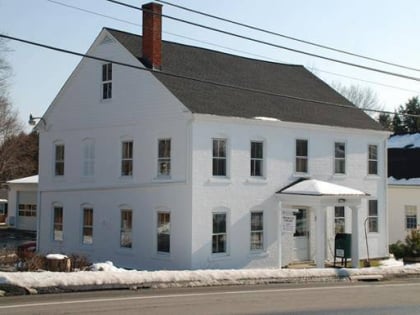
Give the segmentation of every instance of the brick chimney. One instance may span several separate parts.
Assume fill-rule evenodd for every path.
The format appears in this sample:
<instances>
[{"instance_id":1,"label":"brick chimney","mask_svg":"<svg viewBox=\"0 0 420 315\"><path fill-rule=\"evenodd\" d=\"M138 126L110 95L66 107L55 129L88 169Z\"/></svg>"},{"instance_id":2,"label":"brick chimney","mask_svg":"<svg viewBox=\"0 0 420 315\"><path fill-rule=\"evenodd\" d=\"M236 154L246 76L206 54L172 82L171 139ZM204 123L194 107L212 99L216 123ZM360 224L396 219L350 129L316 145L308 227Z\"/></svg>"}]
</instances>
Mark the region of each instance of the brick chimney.
<instances>
[{"instance_id":1,"label":"brick chimney","mask_svg":"<svg viewBox=\"0 0 420 315\"><path fill-rule=\"evenodd\" d=\"M162 9L162 5L153 2L142 5L143 17L142 51L142 57L143 61L147 67L154 69L161 69L161 54L162 50L161 33L162 23L161 19Z\"/></svg>"}]
</instances>

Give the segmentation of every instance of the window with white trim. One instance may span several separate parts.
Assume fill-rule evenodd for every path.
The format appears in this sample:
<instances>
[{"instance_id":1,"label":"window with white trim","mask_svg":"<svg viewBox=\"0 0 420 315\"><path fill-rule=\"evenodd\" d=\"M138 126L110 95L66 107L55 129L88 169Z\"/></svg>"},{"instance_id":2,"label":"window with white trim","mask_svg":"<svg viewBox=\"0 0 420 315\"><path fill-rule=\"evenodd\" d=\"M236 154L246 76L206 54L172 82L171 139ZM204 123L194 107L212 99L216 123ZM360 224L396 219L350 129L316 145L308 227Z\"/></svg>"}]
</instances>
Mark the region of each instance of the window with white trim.
<instances>
[{"instance_id":1,"label":"window with white trim","mask_svg":"<svg viewBox=\"0 0 420 315\"><path fill-rule=\"evenodd\" d=\"M158 176L169 177L171 174L171 139L159 139L158 142Z\"/></svg>"},{"instance_id":2,"label":"window with white trim","mask_svg":"<svg viewBox=\"0 0 420 315\"><path fill-rule=\"evenodd\" d=\"M112 63L107 63L102 65L102 99L111 99L112 97Z\"/></svg>"},{"instance_id":3,"label":"window with white trim","mask_svg":"<svg viewBox=\"0 0 420 315\"><path fill-rule=\"evenodd\" d=\"M405 227L407 230L416 229L417 229L417 206L411 205L406 205L405 208Z\"/></svg>"},{"instance_id":4,"label":"window with white trim","mask_svg":"<svg viewBox=\"0 0 420 315\"><path fill-rule=\"evenodd\" d=\"M93 208L87 207L83 209L83 218L82 239L82 243L85 244L93 244Z\"/></svg>"},{"instance_id":5,"label":"window with white trim","mask_svg":"<svg viewBox=\"0 0 420 315\"><path fill-rule=\"evenodd\" d=\"M61 206L54 206L53 209L53 240L58 241L63 241L63 207Z\"/></svg>"},{"instance_id":6,"label":"window with white trim","mask_svg":"<svg viewBox=\"0 0 420 315\"><path fill-rule=\"evenodd\" d=\"M263 212L261 211L255 211L251 212L251 224L250 228L251 232L250 239L250 247L251 251L259 250L263 250L264 248L264 231L263 216Z\"/></svg>"},{"instance_id":7,"label":"window with white trim","mask_svg":"<svg viewBox=\"0 0 420 315\"><path fill-rule=\"evenodd\" d=\"M378 146L376 145L369 145L368 148L368 174L371 175L377 175L378 173Z\"/></svg>"},{"instance_id":8,"label":"window with white trim","mask_svg":"<svg viewBox=\"0 0 420 315\"><path fill-rule=\"evenodd\" d=\"M122 209L121 212L120 236L120 247L125 248L132 248L132 210L130 209Z\"/></svg>"},{"instance_id":9,"label":"window with white trim","mask_svg":"<svg viewBox=\"0 0 420 315\"><path fill-rule=\"evenodd\" d=\"M94 176L95 166L95 145L93 140L91 139L85 139L83 142L83 169L82 173L84 177L90 177Z\"/></svg>"},{"instance_id":10,"label":"window with white trim","mask_svg":"<svg viewBox=\"0 0 420 315\"><path fill-rule=\"evenodd\" d=\"M335 142L334 147L334 173L337 174L345 174L346 170L346 165L345 161L346 155L346 150L345 143L343 142Z\"/></svg>"},{"instance_id":11,"label":"window with white trim","mask_svg":"<svg viewBox=\"0 0 420 315\"><path fill-rule=\"evenodd\" d=\"M226 176L227 174L227 155L226 151L227 147L227 139L215 138L212 142L213 146L212 151L212 175L215 176Z\"/></svg>"},{"instance_id":12,"label":"window with white trim","mask_svg":"<svg viewBox=\"0 0 420 315\"><path fill-rule=\"evenodd\" d=\"M250 175L253 176L258 177L262 177L263 175L263 162L264 164L263 155L263 142L259 141L251 141L250 164L251 162L250 169Z\"/></svg>"},{"instance_id":13,"label":"window with white trim","mask_svg":"<svg viewBox=\"0 0 420 315\"><path fill-rule=\"evenodd\" d=\"M170 213L168 212L158 212L157 217L157 250L158 252L169 253L170 251Z\"/></svg>"},{"instance_id":14,"label":"window with white trim","mask_svg":"<svg viewBox=\"0 0 420 315\"><path fill-rule=\"evenodd\" d=\"M336 206L334 209L334 218L335 234L340 233L345 233L345 207L343 206Z\"/></svg>"},{"instance_id":15,"label":"window with white trim","mask_svg":"<svg viewBox=\"0 0 420 315\"><path fill-rule=\"evenodd\" d=\"M122 149L121 170L121 176L132 176L133 174L133 141L123 141L122 144Z\"/></svg>"},{"instance_id":16,"label":"window with white trim","mask_svg":"<svg viewBox=\"0 0 420 315\"><path fill-rule=\"evenodd\" d=\"M308 171L308 140L304 139L297 139L296 142L296 152L295 171L298 173L307 173Z\"/></svg>"},{"instance_id":17,"label":"window with white trim","mask_svg":"<svg viewBox=\"0 0 420 315\"><path fill-rule=\"evenodd\" d=\"M368 231L371 232L378 232L378 204L377 200L369 200L368 207Z\"/></svg>"},{"instance_id":18,"label":"window with white trim","mask_svg":"<svg viewBox=\"0 0 420 315\"><path fill-rule=\"evenodd\" d=\"M213 213L213 217L212 238L212 253L226 253L227 251L227 230L226 213Z\"/></svg>"},{"instance_id":19,"label":"window with white trim","mask_svg":"<svg viewBox=\"0 0 420 315\"><path fill-rule=\"evenodd\" d=\"M36 213L37 205L35 204L27 204L23 203L18 205L18 214L19 216L32 217L36 217Z\"/></svg>"},{"instance_id":20,"label":"window with white trim","mask_svg":"<svg viewBox=\"0 0 420 315\"><path fill-rule=\"evenodd\" d=\"M64 144L55 144L55 151L54 170L54 175L57 176L64 176L65 148Z\"/></svg>"}]
</instances>

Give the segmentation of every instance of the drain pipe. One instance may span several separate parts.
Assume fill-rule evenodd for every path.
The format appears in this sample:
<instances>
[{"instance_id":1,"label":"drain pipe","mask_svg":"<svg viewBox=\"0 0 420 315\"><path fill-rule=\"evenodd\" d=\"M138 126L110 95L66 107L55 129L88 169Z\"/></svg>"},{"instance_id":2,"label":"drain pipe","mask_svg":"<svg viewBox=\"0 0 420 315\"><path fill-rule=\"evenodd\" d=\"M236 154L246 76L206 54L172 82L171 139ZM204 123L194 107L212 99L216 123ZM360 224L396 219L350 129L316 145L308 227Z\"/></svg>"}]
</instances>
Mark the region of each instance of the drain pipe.
<instances>
[{"instance_id":1,"label":"drain pipe","mask_svg":"<svg viewBox=\"0 0 420 315\"><path fill-rule=\"evenodd\" d=\"M367 260L365 260L364 265L366 267L370 267L369 252L368 240L367 235L367 231L366 224L369 218L368 216L364 221L364 225L365 239L367 251Z\"/></svg>"}]
</instances>

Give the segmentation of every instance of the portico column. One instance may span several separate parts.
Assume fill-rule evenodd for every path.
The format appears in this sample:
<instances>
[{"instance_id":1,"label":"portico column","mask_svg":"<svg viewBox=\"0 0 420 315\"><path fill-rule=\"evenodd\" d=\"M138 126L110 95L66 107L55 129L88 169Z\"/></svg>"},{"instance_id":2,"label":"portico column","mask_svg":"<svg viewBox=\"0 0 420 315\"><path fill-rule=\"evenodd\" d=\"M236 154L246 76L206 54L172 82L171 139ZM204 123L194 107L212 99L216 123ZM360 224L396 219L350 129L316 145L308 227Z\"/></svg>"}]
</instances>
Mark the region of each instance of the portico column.
<instances>
[{"instance_id":1,"label":"portico column","mask_svg":"<svg viewBox=\"0 0 420 315\"><path fill-rule=\"evenodd\" d=\"M321 206L320 206L315 209L316 219L316 255L315 260L317 268L325 268L325 259L326 257L325 253L326 235L326 208Z\"/></svg>"},{"instance_id":2,"label":"portico column","mask_svg":"<svg viewBox=\"0 0 420 315\"><path fill-rule=\"evenodd\" d=\"M354 268L358 268L359 266L360 255L359 254L359 225L360 225L359 221L359 217L360 207L354 206L351 207L352 213L352 237L351 242L352 246L351 251L352 267Z\"/></svg>"}]
</instances>

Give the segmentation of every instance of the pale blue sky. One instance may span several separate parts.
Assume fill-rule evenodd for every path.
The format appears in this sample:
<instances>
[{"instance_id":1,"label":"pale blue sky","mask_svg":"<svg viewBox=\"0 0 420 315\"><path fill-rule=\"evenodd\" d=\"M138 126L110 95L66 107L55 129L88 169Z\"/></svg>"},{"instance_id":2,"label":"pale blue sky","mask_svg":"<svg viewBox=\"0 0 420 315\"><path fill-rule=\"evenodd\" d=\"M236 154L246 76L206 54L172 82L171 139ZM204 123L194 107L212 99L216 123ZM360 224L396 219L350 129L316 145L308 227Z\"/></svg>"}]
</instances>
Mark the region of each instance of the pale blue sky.
<instances>
[{"instance_id":1,"label":"pale blue sky","mask_svg":"<svg viewBox=\"0 0 420 315\"><path fill-rule=\"evenodd\" d=\"M419 39L420 0L369 0L338 1L334 0L269 0L265 1L237 0L223 1L167 0L180 5L305 40L420 69L420 43ZM121 22L62 6L47 0L0 0L0 32L9 35L83 53L87 51L90 45L104 26L141 34L141 27L132 23L141 24L141 12L113 4L104 0L53 0L131 22ZM164 19L163 24L163 39L256 58L303 65L309 68L314 68L317 75L326 82L338 81L345 85L356 84L372 88L377 94L385 109L392 110L405 102L411 97L420 94L420 82L393 77L338 64L235 38ZM8 45L13 51L5 55L13 69L13 75L10 80L10 97L25 123L30 113L39 116L44 113L81 58L9 41ZM420 72L406 70L371 62L297 43L286 39L250 31L243 28L201 17L164 4L163 10L164 14L178 17L289 47L420 78ZM139 7L149 1L131 0L120 0ZM332 73L360 79L356 80L330 74ZM367 83L360 80L372 81L380 84ZM394 86L399 88L385 87L379 84Z\"/></svg>"}]
</instances>

